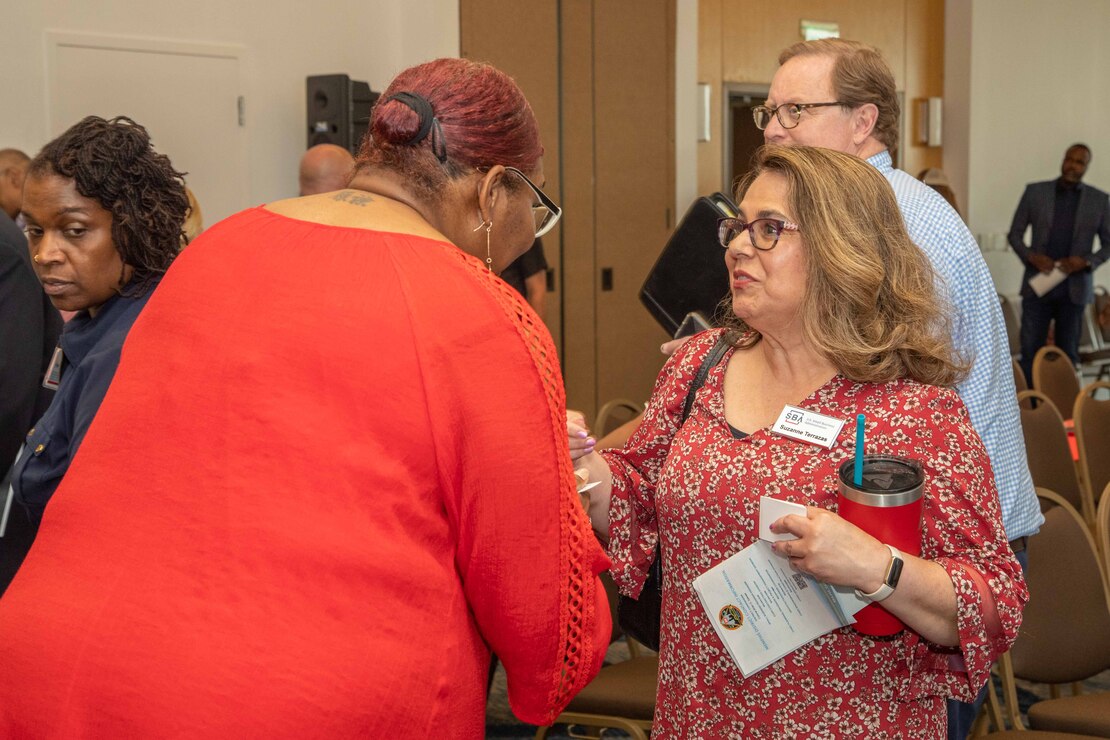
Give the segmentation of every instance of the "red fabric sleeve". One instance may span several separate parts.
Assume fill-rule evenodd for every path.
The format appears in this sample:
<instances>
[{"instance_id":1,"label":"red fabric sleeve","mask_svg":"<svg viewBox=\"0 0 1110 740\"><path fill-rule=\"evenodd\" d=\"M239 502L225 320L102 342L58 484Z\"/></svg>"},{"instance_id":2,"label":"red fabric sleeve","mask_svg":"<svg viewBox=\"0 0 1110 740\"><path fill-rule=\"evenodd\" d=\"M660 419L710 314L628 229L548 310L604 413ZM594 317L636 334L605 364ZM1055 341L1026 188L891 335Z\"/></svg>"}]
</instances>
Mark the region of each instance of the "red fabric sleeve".
<instances>
[{"instance_id":1,"label":"red fabric sleeve","mask_svg":"<svg viewBox=\"0 0 1110 740\"><path fill-rule=\"evenodd\" d=\"M915 647L913 696L945 695L971 702L988 677L992 663L1016 640L1028 594L1020 567L1009 547L1002 526L1000 506L987 454L978 435L973 430L961 399L952 391L935 388L925 407L911 410L932 423L911 428L913 445L924 465L929 494L924 499L922 556L943 566L951 578L957 599L957 620L960 643L958 650L967 671L953 670L950 660L953 651L919 640Z\"/></svg>"},{"instance_id":2,"label":"red fabric sleeve","mask_svg":"<svg viewBox=\"0 0 1110 740\"><path fill-rule=\"evenodd\" d=\"M611 633L610 611L598 576L609 564L595 538L576 491L566 435L565 396L555 350L547 329L517 293L478 262L454 250L448 254L459 262L437 278L473 284L467 305L450 304L426 286L405 285L405 293L420 292L419 300L410 301L419 363L427 395L436 456L449 520L456 529L456 561L470 607L482 635L506 668L511 708L523 721L548 725L599 670Z\"/></svg>"},{"instance_id":3,"label":"red fabric sleeve","mask_svg":"<svg viewBox=\"0 0 1110 740\"><path fill-rule=\"evenodd\" d=\"M655 513L655 487L675 436L682 423L682 413L687 395L701 362L712 349L724 330L702 332L684 344L665 364L658 377L641 424L622 448L601 452L614 476L610 509L609 554L613 562L611 573L621 592L634 598L639 595L654 557L659 534Z\"/></svg>"}]
</instances>

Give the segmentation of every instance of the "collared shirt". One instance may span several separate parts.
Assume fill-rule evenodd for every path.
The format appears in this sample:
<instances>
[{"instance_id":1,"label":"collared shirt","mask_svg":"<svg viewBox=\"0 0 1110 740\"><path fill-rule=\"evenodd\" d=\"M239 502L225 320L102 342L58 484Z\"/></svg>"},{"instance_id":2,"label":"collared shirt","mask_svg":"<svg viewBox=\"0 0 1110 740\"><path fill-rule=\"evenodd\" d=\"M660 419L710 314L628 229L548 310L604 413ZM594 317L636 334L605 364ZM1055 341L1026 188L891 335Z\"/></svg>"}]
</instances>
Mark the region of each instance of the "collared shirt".
<instances>
[{"instance_id":1,"label":"collared shirt","mask_svg":"<svg viewBox=\"0 0 1110 740\"><path fill-rule=\"evenodd\" d=\"M951 318L955 348L973 363L968 377L955 388L967 407L974 430L980 435L990 459L1001 504L1004 526L1009 540L1037 533L1043 520L1028 466L1005 327L995 286L978 245L960 217L940 195L904 171L893 168L889 152L884 150L868 159L890 182L911 239L927 254L942 285L942 294L955 310Z\"/></svg>"},{"instance_id":2,"label":"collared shirt","mask_svg":"<svg viewBox=\"0 0 1110 740\"><path fill-rule=\"evenodd\" d=\"M64 327L60 340L65 359L60 383L49 407L27 435L24 448L12 471L12 484L17 500L24 505L37 525L47 504L67 470L101 404L117 368L123 343L132 325L152 293L153 287L140 297L116 295L103 304L95 317L82 310Z\"/></svg>"},{"instance_id":3,"label":"collared shirt","mask_svg":"<svg viewBox=\"0 0 1110 740\"><path fill-rule=\"evenodd\" d=\"M1056 183L1053 219L1046 247L1046 254L1054 260L1059 260L1069 256L1071 252L1076 218L1080 196L1078 183L1068 184L1061 179Z\"/></svg>"}]
</instances>

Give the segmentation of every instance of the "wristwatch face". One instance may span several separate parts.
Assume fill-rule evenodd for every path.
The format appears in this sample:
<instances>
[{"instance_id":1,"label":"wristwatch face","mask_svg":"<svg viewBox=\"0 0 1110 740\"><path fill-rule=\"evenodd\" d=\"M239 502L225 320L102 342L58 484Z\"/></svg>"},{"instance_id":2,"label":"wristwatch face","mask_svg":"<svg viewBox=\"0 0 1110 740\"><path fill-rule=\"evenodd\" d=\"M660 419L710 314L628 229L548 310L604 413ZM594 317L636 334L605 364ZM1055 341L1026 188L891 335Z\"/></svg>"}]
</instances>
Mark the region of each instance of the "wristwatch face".
<instances>
[{"instance_id":1,"label":"wristwatch face","mask_svg":"<svg viewBox=\"0 0 1110 740\"><path fill-rule=\"evenodd\" d=\"M892 556L892 560L886 576L885 583L892 589L897 586L900 578L903 567L903 562L902 558L896 556Z\"/></svg>"}]
</instances>

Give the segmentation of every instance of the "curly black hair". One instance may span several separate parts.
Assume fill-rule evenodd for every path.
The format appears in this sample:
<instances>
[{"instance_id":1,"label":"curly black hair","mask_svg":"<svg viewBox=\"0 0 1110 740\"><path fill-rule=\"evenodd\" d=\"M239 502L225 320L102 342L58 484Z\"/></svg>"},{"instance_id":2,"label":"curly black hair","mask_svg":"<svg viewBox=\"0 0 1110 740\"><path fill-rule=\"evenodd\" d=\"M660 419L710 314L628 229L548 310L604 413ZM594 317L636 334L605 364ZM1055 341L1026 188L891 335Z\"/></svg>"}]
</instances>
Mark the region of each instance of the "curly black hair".
<instances>
[{"instance_id":1,"label":"curly black hair","mask_svg":"<svg viewBox=\"0 0 1110 740\"><path fill-rule=\"evenodd\" d=\"M132 296L143 295L168 268L184 243L183 225L189 205L183 178L185 173L175 171L168 157L153 150L148 130L131 119L121 116L108 120L90 115L47 144L30 163L27 176L56 175L74 180L76 189L82 196L95 200L112 215L111 231L113 242L124 264L133 267L133 276L121 292Z\"/></svg>"}]
</instances>

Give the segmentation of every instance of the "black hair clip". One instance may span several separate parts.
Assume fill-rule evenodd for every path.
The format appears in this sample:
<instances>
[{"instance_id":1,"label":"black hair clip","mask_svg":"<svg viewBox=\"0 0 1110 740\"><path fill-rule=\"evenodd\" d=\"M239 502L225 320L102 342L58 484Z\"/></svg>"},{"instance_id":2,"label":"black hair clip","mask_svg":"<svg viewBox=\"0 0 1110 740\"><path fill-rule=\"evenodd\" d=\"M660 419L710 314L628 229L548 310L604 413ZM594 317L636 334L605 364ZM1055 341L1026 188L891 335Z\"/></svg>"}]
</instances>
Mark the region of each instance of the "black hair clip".
<instances>
[{"instance_id":1,"label":"black hair clip","mask_svg":"<svg viewBox=\"0 0 1110 740\"><path fill-rule=\"evenodd\" d=\"M413 146L419 143L431 134L431 147L434 154L441 163L445 163L447 158L446 147L440 123L434 114L434 110L430 102L419 94L403 91L394 94L385 101L397 100L417 113L421 126L405 145Z\"/></svg>"}]
</instances>

